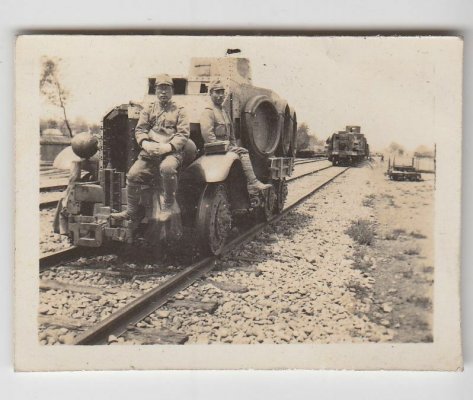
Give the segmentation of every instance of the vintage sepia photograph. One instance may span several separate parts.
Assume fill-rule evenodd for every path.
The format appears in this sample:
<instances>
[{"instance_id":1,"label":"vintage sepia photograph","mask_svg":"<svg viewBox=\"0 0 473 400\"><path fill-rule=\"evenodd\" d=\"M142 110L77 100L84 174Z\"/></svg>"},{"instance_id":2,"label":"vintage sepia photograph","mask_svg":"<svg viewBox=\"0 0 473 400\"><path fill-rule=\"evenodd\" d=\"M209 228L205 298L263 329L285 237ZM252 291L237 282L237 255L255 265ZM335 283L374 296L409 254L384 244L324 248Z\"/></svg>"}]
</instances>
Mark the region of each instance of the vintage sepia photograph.
<instances>
[{"instance_id":1,"label":"vintage sepia photograph","mask_svg":"<svg viewBox=\"0 0 473 400\"><path fill-rule=\"evenodd\" d=\"M461 370L459 273L461 186L462 39L457 37L405 36L339 37L289 36L155 36L29 35L18 37L16 49L16 97L17 117L17 233L15 283L16 365L19 370L288 368Z\"/></svg>"}]
</instances>

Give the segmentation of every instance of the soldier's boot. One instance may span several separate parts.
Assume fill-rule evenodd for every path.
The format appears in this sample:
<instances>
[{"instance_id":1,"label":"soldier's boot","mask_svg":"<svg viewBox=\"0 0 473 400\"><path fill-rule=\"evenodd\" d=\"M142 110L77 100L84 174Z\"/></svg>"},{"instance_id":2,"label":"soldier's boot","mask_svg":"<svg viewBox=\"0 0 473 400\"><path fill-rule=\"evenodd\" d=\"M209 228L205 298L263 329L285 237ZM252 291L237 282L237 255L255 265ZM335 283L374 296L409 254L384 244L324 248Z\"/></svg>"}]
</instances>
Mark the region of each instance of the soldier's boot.
<instances>
[{"instance_id":1,"label":"soldier's boot","mask_svg":"<svg viewBox=\"0 0 473 400\"><path fill-rule=\"evenodd\" d=\"M163 198L163 202L162 206L161 211L158 218L159 221L166 221L171 218L172 215L180 213L180 211L176 201L176 195L178 184L176 175L162 175Z\"/></svg>"},{"instance_id":2,"label":"soldier's boot","mask_svg":"<svg viewBox=\"0 0 473 400\"><path fill-rule=\"evenodd\" d=\"M254 172L249 155L247 154L241 154L240 157L242 164L243 170L247 180L247 184L248 192L251 195L257 194L259 192L263 191L272 187L272 184L265 184L258 180Z\"/></svg>"},{"instance_id":3,"label":"soldier's boot","mask_svg":"<svg viewBox=\"0 0 473 400\"><path fill-rule=\"evenodd\" d=\"M140 221L140 207L141 189L141 185L138 185L129 183L127 186L127 207L124 211L116 213L111 213L111 218L116 221L122 221L127 220L131 221L134 225L138 225Z\"/></svg>"}]
</instances>

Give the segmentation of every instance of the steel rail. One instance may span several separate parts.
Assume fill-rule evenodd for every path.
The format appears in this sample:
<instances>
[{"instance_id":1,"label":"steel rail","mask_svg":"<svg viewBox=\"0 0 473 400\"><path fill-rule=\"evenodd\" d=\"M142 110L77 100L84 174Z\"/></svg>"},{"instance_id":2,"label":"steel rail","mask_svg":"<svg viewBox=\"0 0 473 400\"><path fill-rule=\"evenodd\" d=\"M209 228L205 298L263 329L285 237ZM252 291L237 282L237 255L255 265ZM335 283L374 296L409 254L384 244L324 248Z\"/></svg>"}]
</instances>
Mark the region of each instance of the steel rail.
<instances>
[{"instance_id":1,"label":"steel rail","mask_svg":"<svg viewBox=\"0 0 473 400\"><path fill-rule=\"evenodd\" d=\"M49 208L51 208L56 207L60 200L52 200L48 201L40 202L39 209L42 210Z\"/></svg>"},{"instance_id":2,"label":"steel rail","mask_svg":"<svg viewBox=\"0 0 473 400\"><path fill-rule=\"evenodd\" d=\"M71 247L52 253L40 257L39 262L39 267L40 273L55 266L63 262L67 262L75 259L81 257L95 255L102 253L105 251L101 248L83 247L71 246Z\"/></svg>"},{"instance_id":3,"label":"steel rail","mask_svg":"<svg viewBox=\"0 0 473 400\"><path fill-rule=\"evenodd\" d=\"M62 190L66 189L68 185L66 184L60 184L56 185L46 186L40 187L40 193L48 192L53 191Z\"/></svg>"},{"instance_id":4,"label":"steel rail","mask_svg":"<svg viewBox=\"0 0 473 400\"><path fill-rule=\"evenodd\" d=\"M266 227L278 221L313 194L324 187L349 169L348 167L318 186L284 209L281 213L274 216L268 221L263 223L259 223L228 243L219 255L206 258L186 268L182 271L160 285L150 290L142 296L134 300L96 325L76 337L73 343L75 345L92 345L107 344L110 335L119 336L128 330L128 326L135 324L153 312L158 308L163 305L173 296L193 283L213 268L220 257L251 240Z\"/></svg>"},{"instance_id":5,"label":"steel rail","mask_svg":"<svg viewBox=\"0 0 473 400\"><path fill-rule=\"evenodd\" d=\"M312 159L308 159L297 161L294 162L294 165L300 165L309 163L313 163L327 160L326 156L325 158Z\"/></svg>"},{"instance_id":6,"label":"steel rail","mask_svg":"<svg viewBox=\"0 0 473 400\"><path fill-rule=\"evenodd\" d=\"M299 179L313 174L319 172L333 167L334 166L330 165L313 171L308 172L298 176L290 177L290 178L285 181L287 182L291 182Z\"/></svg>"}]
</instances>

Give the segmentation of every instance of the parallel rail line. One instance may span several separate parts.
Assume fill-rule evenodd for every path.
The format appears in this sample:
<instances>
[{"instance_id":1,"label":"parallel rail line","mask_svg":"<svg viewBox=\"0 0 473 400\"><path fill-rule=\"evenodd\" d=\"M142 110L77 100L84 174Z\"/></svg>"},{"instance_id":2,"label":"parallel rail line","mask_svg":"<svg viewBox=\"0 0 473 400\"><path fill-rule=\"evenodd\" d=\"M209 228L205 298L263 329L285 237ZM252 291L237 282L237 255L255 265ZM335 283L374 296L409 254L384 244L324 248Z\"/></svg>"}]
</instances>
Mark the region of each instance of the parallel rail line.
<instances>
[{"instance_id":1,"label":"parallel rail line","mask_svg":"<svg viewBox=\"0 0 473 400\"><path fill-rule=\"evenodd\" d=\"M92 255L100 254L101 252L100 248L80 247L75 246L71 246L71 247L52 253L42 256L39 261L39 268L40 272L44 271L58 265L59 263L71 261L78 258L87 256Z\"/></svg>"},{"instance_id":2,"label":"parallel rail line","mask_svg":"<svg viewBox=\"0 0 473 400\"><path fill-rule=\"evenodd\" d=\"M295 161L294 163L295 165L299 165L309 163L311 163L323 161L327 159L328 158L324 156L324 157L313 158L307 159L300 159Z\"/></svg>"},{"instance_id":3,"label":"parallel rail line","mask_svg":"<svg viewBox=\"0 0 473 400\"><path fill-rule=\"evenodd\" d=\"M325 167L311 171L308 172L297 176L291 177L290 178L285 181L287 182L292 182L299 179L313 174L318 172L334 167L330 165Z\"/></svg>"},{"instance_id":4,"label":"parallel rail line","mask_svg":"<svg viewBox=\"0 0 473 400\"><path fill-rule=\"evenodd\" d=\"M67 184L59 184L55 185L51 185L45 186L40 187L40 193L48 192L52 191L63 190L67 188Z\"/></svg>"},{"instance_id":5,"label":"parallel rail line","mask_svg":"<svg viewBox=\"0 0 473 400\"><path fill-rule=\"evenodd\" d=\"M39 209L42 210L50 208L52 208L56 207L60 200L50 200L48 201L40 202Z\"/></svg>"}]
</instances>

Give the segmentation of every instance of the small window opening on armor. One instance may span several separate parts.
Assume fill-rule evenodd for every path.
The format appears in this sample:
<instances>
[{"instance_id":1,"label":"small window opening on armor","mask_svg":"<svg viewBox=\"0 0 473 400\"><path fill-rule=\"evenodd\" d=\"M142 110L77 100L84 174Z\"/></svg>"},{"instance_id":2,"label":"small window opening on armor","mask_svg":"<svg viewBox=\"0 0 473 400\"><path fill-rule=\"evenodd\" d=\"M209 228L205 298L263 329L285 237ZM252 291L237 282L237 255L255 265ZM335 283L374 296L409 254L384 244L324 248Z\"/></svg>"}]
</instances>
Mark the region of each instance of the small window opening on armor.
<instances>
[{"instance_id":1,"label":"small window opening on armor","mask_svg":"<svg viewBox=\"0 0 473 400\"><path fill-rule=\"evenodd\" d=\"M201 83L200 88L200 93L208 93L208 85L204 83Z\"/></svg>"},{"instance_id":2,"label":"small window opening on armor","mask_svg":"<svg viewBox=\"0 0 473 400\"><path fill-rule=\"evenodd\" d=\"M154 78L149 78L148 81L148 95L154 95L156 93L155 90L155 85L156 79Z\"/></svg>"},{"instance_id":3,"label":"small window opening on armor","mask_svg":"<svg viewBox=\"0 0 473 400\"><path fill-rule=\"evenodd\" d=\"M187 80L182 78L173 78L174 90L174 94L178 95L182 95L186 94Z\"/></svg>"}]
</instances>

